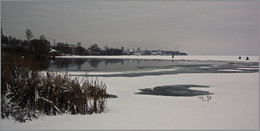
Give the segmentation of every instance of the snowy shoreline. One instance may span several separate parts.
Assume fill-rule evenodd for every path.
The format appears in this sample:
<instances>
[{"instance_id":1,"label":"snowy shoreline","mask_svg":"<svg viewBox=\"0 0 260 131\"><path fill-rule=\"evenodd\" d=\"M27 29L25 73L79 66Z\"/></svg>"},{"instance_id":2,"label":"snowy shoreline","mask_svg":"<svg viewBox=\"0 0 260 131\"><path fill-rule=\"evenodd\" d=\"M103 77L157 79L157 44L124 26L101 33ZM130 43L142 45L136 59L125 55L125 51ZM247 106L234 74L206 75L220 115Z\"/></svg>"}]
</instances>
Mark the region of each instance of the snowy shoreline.
<instances>
[{"instance_id":1,"label":"snowy shoreline","mask_svg":"<svg viewBox=\"0 0 260 131\"><path fill-rule=\"evenodd\" d=\"M206 74L189 74L167 75L152 76L132 77L99 77L100 80L106 83L108 92L118 96L118 98L108 100L108 109L105 113L89 115L71 115L67 114L55 116L44 116L38 119L24 123L19 123L12 120L1 119L2 129L52 129L57 130L68 129L72 130L81 129L94 129L101 130L106 129L110 130L119 129L127 130L130 129L137 130L144 129L151 130L155 129L159 130L166 129L174 130L179 129L197 130L204 129L213 129L220 130L224 129L245 130L254 130L259 128L258 110L258 91L258 73L222 73L220 74L212 73ZM140 95L136 94L140 88L150 88L165 85L175 85L178 84L188 84L209 85L209 88L195 88L205 91L215 93L211 95L212 98L209 102L203 101L201 97L182 97L160 96Z\"/></svg>"},{"instance_id":2,"label":"snowy shoreline","mask_svg":"<svg viewBox=\"0 0 260 131\"><path fill-rule=\"evenodd\" d=\"M147 75L136 77L98 77L99 80L106 84L107 92L116 96L118 98L108 99L107 103L108 108L104 113L88 115L74 115L66 114L54 116L43 116L36 120L30 121L23 123L16 122L11 119L1 119L1 129L7 130L11 129L15 130L20 129L26 130L29 129L36 130L40 129L47 130L120 130L181 130L179 129L189 130L259 130L259 71L251 72L259 67L255 65L246 67L224 68L222 73L205 73L201 72L197 73L159 74L164 71L168 72L177 70L175 69L159 69L153 70L158 75ZM202 91L208 95L190 96L176 96L146 95L137 94L142 89L160 87L164 87L170 85L204 85L208 87L191 87L188 89ZM173 59L198 60L219 60L236 61L246 62L258 62L258 56L252 57L247 61L242 56L242 60L238 60L238 57L232 56L225 57L221 56L217 58L188 56L184 58L184 56L177 56ZM170 56L131 56L131 59L159 59L173 60ZM74 56L63 56L60 58L104 58L104 56L86 56L82 57ZM85 77L86 72L70 72L81 78ZM124 74L121 72L92 72L92 74L111 74L115 73ZM208 71L210 66L198 66L198 69ZM126 56L106 57L112 59L117 58L126 59ZM219 68L219 65L212 64L210 68ZM88 76L89 79L95 79L95 76ZM242 73L238 73L242 70L247 72ZM145 73L152 71L148 69Z\"/></svg>"}]
</instances>

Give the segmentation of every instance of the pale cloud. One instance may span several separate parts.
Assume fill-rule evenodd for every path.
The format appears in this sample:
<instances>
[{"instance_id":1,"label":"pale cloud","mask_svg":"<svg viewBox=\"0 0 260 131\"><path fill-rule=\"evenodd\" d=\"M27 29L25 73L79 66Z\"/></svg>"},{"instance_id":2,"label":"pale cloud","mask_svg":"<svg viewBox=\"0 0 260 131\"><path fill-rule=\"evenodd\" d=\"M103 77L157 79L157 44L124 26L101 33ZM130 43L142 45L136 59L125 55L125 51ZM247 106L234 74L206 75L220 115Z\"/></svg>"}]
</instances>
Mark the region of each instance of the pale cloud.
<instances>
[{"instance_id":1,"label":"pale cloud","mask_svg":"<svg viewBox=\"0 0 260 131\"><path fill-rule=\"evenodd\" d=\"M94 43L98 43L102 47L106 45L113 47L137 48L139 46L144 49L175 49L178 43L181 50L193 54L251 54L258 55L258 29L259 31L258 22L259 16L258 7L258 0L243 1L239 0L225 1L220 0L212 1L132 1L94 1L90 0L86 1L40 1L12 2L2 2L1 10L2 12L2 25L6 34L24 39L24 32L26 28L30 28L37 37L43 34L59 41L71 43L82 42L87 47Z\"/></svg>"}]
</instances>

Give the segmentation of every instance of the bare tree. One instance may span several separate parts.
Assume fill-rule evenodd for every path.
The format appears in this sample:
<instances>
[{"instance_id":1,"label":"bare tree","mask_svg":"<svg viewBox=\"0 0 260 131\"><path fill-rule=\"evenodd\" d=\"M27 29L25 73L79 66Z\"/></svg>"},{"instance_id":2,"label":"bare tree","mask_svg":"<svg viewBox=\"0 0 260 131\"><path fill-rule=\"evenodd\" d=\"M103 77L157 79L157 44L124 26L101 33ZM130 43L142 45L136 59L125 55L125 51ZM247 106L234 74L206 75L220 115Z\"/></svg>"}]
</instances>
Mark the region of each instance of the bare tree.
<instances>
[{"instance_id":1,"label":"bare tree","mask_svg":"<svg viewBox=\"0 0 260 131\"><path fill-rule=\"evenodd\" d=\"M43 35L41 35L40 38L40 40L46 40L45 36Z\"/></svg>"},{"instance_id":2,"label":"bare tree","mask_svg":"<svg viewBox=\"0 0 260 131\"><path fill-rule=\"evenodd\" d=\"M33 38L33 34L31 30L30 29L26 29L25 34L26 34L25 37L27 38L28 42Z\"/></svg>"},{"instance_id":3,"label":"bare tree","mask_svg":"<svg viewBox=\"0 0 260 131\"><path fill-rule=\"evenodd\" d=\"M81 47L81 42L78 42L77 45L77 47Z\"/></svg>"}]
</instances>

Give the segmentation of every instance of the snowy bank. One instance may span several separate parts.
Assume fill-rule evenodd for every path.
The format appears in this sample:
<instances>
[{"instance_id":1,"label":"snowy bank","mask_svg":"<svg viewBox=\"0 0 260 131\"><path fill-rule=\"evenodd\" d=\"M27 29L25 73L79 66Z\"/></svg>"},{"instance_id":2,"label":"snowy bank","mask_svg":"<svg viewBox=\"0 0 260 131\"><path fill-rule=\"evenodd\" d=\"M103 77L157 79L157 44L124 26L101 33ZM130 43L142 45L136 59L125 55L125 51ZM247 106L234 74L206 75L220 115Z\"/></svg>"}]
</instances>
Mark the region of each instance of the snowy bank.
<instances>
[{"instance_id":1,"label":"snowy bank","mask_svg":"<svg viewBox=\"0 0 260 131\"><path fill-rule=\"evenodd\" d=\"M107 84L107 92L118 96L118 98L108 100L108 109L105 113L90 115L70 115L44 116L36 120L25 123L20 123L9 120L1 120L2 129L34 129L74 130L81 129L87 130L96 129L101 130L106 129L110 130L121 129L134 129L138 130L142 129L153 130L161 130L165 129L174 130L184 129L191 130L200 130L204 129L223 130L229 129L236 130L259 130L259 111L258 107L259 99L259 85L258 81L259 77L259 73L210 73L204 74L199 73L195 74L162 75L154 76L132 77L99 77L100 80ZM210 88L202 88L196 87L195 89L211 92L213 93L209 102L203 100L204 96L196 97L181 97L163 96L143 95L135 94L141 89L167 85L180 85L185 84L207 85Z\"/></svg>"}]
</instances>

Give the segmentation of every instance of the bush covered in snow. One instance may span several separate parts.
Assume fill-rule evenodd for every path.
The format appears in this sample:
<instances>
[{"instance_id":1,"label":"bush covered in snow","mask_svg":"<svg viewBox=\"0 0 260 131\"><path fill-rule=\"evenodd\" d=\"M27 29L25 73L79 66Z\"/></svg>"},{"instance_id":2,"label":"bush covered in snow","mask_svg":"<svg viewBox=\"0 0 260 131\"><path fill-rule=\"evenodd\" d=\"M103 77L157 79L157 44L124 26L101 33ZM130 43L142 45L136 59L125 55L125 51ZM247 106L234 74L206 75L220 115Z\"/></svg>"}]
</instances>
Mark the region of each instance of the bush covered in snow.
<instances>
[{"instance_id":1,"label":"bush covered in snow","mask_svg":"<svg viewBox=\"0 0 260 131\"><path fill-rule=\"evenodd\" d=\"M62 75L52 74L47 72L44 76L38 72L32 70L28 67L23 65L21 59L8 56L8 54L2 54L2 60L1 69L2 73L1 78L1 117L2 119L10 117L20 122L24 122L33 118L37 118L43 114L49 115L53 115L65 113L76 114L86 114L99 113L103 112L106 107L106 100L108 97L105 84L96 80L92 81L86 80L80 81L76 78L73 79L67 75Z\"/></svg>"}]
</instances>

